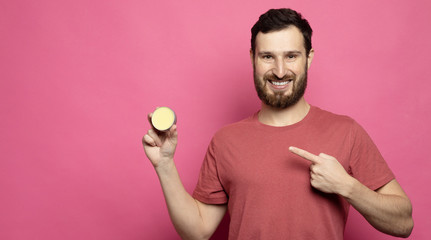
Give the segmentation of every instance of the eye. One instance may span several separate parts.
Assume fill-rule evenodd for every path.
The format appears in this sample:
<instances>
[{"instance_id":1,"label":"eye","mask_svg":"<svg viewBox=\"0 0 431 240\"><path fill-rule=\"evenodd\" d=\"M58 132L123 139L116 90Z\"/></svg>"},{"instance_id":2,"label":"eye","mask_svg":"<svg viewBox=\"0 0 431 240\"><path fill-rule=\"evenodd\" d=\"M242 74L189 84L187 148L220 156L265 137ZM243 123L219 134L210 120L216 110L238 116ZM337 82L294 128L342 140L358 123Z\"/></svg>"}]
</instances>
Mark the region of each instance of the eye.
<instances>
[{"instance_id":1,"label":"eye","mask_svg":"<svg viewBox=\"0 0 431 240\"><path fill-rule=\"evenodd\" d=\"M294 54L290 54L286 56L286 58L288 61L292 61L296 59L297 57L298 56Z\"/></svg>"},{"instance_id":2,"label":"eye","mask_svg":"<svg viewBox=\"0 0 431 240\"><path fill-rule=\"evenodd\" d=\"M272 59L272 56L270 55L264 55L261 57L265 60L269 60Z\"/></svg>"}]
</instances>

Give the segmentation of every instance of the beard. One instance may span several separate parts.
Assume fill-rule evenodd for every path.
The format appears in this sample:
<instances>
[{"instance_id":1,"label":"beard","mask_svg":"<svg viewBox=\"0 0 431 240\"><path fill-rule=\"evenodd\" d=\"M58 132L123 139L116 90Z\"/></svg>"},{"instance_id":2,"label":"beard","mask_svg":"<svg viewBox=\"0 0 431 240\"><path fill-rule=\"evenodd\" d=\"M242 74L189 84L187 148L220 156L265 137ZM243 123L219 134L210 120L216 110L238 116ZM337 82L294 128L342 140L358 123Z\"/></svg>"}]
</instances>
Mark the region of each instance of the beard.
<instances>
[{"instance_id":1,"label":"beard","mask_svg":"<svg viewBox=\"0 0 431 240\"><path fill-rule=\"evenodd\" d=\"M263 81L256 75L256 71L253 65L254 76L254 80L255 86L258 96L263 103L267 105L275 108L284 109L289 107L297 103L303 96L305 92L307 85L308 73L307 64L306 62L305 67L304 74L299 76L293 73L289 73L282 78L281 79L272 73L266 74L263 77ZM289 94L283 91L277 92L269 92L266 88L266 84L270 84L268 80L278 80L284 81L293 80L289 83L292 84L292 92Z\"/></svg>"}]
</instances>

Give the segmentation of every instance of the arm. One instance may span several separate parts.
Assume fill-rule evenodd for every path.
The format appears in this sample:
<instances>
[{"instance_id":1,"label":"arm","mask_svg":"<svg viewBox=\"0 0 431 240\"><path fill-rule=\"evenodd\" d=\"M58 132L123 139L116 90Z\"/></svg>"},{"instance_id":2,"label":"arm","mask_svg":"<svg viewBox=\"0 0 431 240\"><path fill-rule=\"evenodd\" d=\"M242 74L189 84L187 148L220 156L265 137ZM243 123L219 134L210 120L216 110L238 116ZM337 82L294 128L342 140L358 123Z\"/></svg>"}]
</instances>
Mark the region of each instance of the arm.
<instances>
[{"instance_id":1,"label":"arm","mask_svg":"<svg viewBox=\"0 0 431 240\"><path fill-rule=\"evenodd\" d=\"M393 180L377 190L378 191L373 191L368 188L355 179L351 177L352 178L349 184L346 184L346 190L343 196L352 206L360 212L371 225L380 231L398 237L408 237L413 229L412 208L410 201L396 180Z\"/></svg>"},{"instance_id":2,"label":"arm","mask_svg":"<svg viewBox=\"0 0 431 240\"><path fill-rule=\"evenodd\" d=\"M225 214L227 208L226 205L211 205L205 204L194 199L184 188L181 181L173 159L174 154L177 143L177 135L176 124L168 132L164 133L157 132L151 128L143 138L143 142L145 153L153 165L160 181L165 198L170 217L177 232L184 239L208 239L214 232Z\"/></svg>"},{"instance_id":3,"label":"arm","mask_svg":"<svg viewBox=\"0 0 431 240\"><path fill-rule=\"evenodd\" d=\"M354 208L358 210L373 227L382 232L392 235L402 237L408 237L413 229L412 208L410 201L395 179L393 180L376 191L370 189L348 174L339 162L335 158L322 153L318 156L301 149L290 147L290 151L312 162L310 167L311 185L315 188L323 192L337 194L343 196Z\"/></svg>"}]
</instances>

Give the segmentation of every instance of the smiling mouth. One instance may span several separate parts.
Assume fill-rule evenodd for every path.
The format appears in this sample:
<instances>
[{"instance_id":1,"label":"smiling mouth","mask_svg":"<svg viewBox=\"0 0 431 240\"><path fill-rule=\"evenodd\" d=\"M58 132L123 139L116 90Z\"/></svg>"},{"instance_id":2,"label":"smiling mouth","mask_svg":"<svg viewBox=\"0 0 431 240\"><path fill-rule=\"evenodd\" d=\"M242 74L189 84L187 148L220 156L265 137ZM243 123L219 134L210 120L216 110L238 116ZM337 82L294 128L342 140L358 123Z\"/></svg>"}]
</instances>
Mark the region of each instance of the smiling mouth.
<instances>
[{"instance_id":1,"label":"smiling mouth","mask_svg":"<svg viewBox=\"0 0 431 240\"><path fill-rule=\"evenodd\" d=\"M276 86L281 86L286 85L292 81L293 80L282 81L278 81L268 80L270 83Z\"/></svg>"}]
</instances>

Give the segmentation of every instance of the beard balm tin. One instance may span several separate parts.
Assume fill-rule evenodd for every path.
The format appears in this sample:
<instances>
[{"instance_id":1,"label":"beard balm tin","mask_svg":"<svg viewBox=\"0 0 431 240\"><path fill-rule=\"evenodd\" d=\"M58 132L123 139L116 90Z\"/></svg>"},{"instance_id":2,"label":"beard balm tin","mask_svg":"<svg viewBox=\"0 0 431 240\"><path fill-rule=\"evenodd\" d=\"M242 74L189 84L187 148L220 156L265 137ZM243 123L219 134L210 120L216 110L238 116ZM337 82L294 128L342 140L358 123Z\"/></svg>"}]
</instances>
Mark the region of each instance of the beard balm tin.
<instances>
[{"instance_id":1,"label":"beard balm tin","mask_svg":"<svg viewBox=\"0 0 431 240\"><path fill-rule=\"evenodd\" d=\"M158 107L153 113L151 119L151 123L154 128L159 131L164 132L169 130L176 122L176 116L173 110L167 107Z\"/></svg>"}]
</instances>

